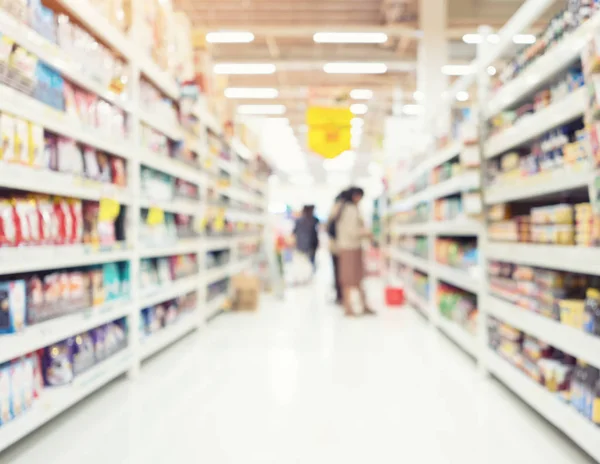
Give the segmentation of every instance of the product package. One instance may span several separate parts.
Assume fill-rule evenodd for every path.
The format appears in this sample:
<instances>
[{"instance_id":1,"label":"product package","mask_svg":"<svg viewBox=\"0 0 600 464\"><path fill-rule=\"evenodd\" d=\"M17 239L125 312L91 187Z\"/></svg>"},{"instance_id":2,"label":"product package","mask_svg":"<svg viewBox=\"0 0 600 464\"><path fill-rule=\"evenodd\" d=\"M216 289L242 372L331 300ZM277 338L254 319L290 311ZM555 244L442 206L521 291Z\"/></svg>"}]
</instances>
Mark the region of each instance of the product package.
<instances>
[{"instance_id":1,"label":"product package","mask_svg":"<svg viewBox=\"0 0 600 464\"><path fill-rule=\"evenodd\" d=\"M23 329L25 325L26 292L25 283L22 279L18 281L0 282L0 334L5 333L14 333Z\"/></svg>"}]
</instances>

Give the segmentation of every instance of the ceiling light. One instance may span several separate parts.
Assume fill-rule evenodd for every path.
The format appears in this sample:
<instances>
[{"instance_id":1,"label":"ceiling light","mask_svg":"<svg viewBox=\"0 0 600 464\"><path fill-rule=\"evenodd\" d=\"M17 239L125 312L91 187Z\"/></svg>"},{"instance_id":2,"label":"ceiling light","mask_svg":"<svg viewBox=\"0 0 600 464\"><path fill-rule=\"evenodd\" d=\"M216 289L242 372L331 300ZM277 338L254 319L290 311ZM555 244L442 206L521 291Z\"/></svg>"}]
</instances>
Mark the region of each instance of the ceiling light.
<instances>
[{"instance_id":1,"label":"ceiling light","mask_svg":"<svg viewBox=\"0 0 600 464\"><path fill-rule=\"evenodd\" d=\"M463 35L462 39L464 43L471 44L478 44L482 42L482 36L479 34L468 33L470 34L467 34Z\"/></svg>"},{"instance_id":2,"label":"ceiling light","mask_svg":"<svg viewBox=\"0 0 600 464\"><path fill-rule=\"evenodd\" d=\"M413 93L413 97L415 101L422 101L424 98L424 93L420 91L416 91Z\"/></svg>"},{"instance_id":3,"label":"ceiling light","mask_svg":"<svg viewBox=\"0 0 600 464\"><path fill-rule=\"evenodd\" d=\"M318 32L313 35L314 42L319 43L384 43L389 39L385 33L375 32Z\"/></svg>"},{"instance_id":4,"label":"ceiling light","mask_svg":"<svg viewBox=\"0 0 600 464\"><path fill-rule=\"evenodd\" d=\"M463 35L462 39L464 43L471 44L479 44L483 42L483 37L479 34L474 33L471 33ZM488 43L495 44L499 43L499 36L496 34L488 34L487 39Z\"/></svg>"},{"instance_id":5,"label":"ceiling light","mask_svg":"<svg viewBox=\"0 0 600 464\"><path fill-rule=\"evenodd\" d=\"M358 127L363 127L364 123L364 121L362 118L358 118L356 117L351 119L351 124L352 128Z\"/></svg>"},{"instance_id":6,"label":"ceiling light","mask_svg":"<svg viewBox=\"0 0 600 464\"><path fill-rule=\"evenodd\" d=\"M220 64L215 64L213 69L216 74L272 74L276 71L276 67L274 64L262 63L218 63Z\"/></svg>"},{"instance_id":7,"label":"ceiling light","mask_svg":"<svg viewBox=\"0 0 600 464\"><path fill-rule=\"evenodd\" d=\"M326 73L339 74L381 74L387 72L387 66L383 63L365 63L337 62L325 64L323 69Z\"/></svg>"},{"instance_id":8,"label":"ceiling light","mask_svg":"<svg viewBox=\"0 0 600 464\"><path fill-rule=\"evenodd\" d=\"M206 34L206 41L210 43L249 43L254 40L254 36L251 32L237 31L219 31L215 32L210 32Z\"/></svg>"},{"instance_id":9,"label":"ceiling light","mask_svg":"<svg viewBox=\"0 0 600 464\"><path fill-rule=\"evenodd\" d=\"M351 131L350 132L352 136L362 135L362 127L352 127Z\"/></svg>"},{"instance_id":10,"label":"ceiling light","mask_svg":"<svg viewBox=\"0 0 600 464\"><path fill-rule=\"evenodd\" d=\"M417 115L422 114L424 108L420 105L414 105L408 104L403 106L402 110L404 114L409 115Z\"/></svg>"},{"instance_id":11,"label":"ceiling light","mask_svg":"<svg viewBox=\"0 0 600 464\"><path fill-rule=\"evenodd\" d=\"M356 103L358 104L353 104L350 106L350 110L353 114L357 115L361 115L366 114L368 110L368 106L364 104L360 104Z\"/></svg>"},{"instance_id":12,"label":"ceiling light","mask_svg":"<svg viewBox=\"0 0 600 464\"><path fill-rule=\"evenodd\" d=\"M243 115L281 115L285 113L286 109L285 105L239 105L237 108L237 113Z\"/></svg>"},{"instance_id":13,"label":"ceiling light","mask_svg":"<svg viewBox=\"0 0 600 464\"><path fill-rule=\"evenodd\" d=\"M471 65L443 65L442 68L442 73L446 75L453 76L460 76L470 74L474 71Z\"/></svg>"},{"instance_id":14,"label":"ceiling light","mask_svg":"<svg viewBox=\"0 0 600 464\"><path fill-rule=\"evenodd\" d=\"M463 102L468 100L469 99L469 95L468 92L464 91L461 91L456 94L456 100Z\"/></svg>"},{"instance_id":15,"label":"ceiling light","mask_svg":"<svg viewBox=\"0 0 600 464\"><path fill-rule=\"evenodd\" d=\"M536 36L532 34L517 34L513 36L513 42L516 44L534 44L536 41Z\"/></svg>"},{"instance_id":16,"label":"ceiling light","mask_svg":"<svg viewBox=\"0 0 600 464\"><path fill-rule=\"evenodd\" d=\"M494 76L495 75L497 71L495 67L493 66L488 66L487 68L487 72L490 76Z\"/></svg>"},{"instance_id":17,"label":"ceiling light","mask_svg":"<svg viewBox=\"0 0 600 464\"><path fill-rule=\"evenodd\" d=\"M361 100L367 100L372 98L373 96L373 91L368 89L354 89L350 92L350 96L352 99Z\"/></svg>"},{"instance_id":18,"label":"ceiling light","mask_svg":"<svg viewBox=\"0 0 600 464\"><path fill-rule=\"evenodd\" d=\"M277 89L273 88L227 88L224 92L225 97L229 98L233 98L244 99L244 98L269 99L276 98L279 93Z\"/></svg>"}]
</instances>

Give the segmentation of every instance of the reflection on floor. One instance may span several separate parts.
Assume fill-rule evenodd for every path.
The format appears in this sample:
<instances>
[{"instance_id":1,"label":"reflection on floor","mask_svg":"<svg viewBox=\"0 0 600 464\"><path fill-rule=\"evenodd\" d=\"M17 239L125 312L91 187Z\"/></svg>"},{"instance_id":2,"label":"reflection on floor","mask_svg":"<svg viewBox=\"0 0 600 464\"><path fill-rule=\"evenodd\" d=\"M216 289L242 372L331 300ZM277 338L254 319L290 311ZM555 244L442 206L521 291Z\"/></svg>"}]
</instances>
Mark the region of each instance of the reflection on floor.
<instances>
[{"instance_id":1,"label":"reflection on floor","mask_svg":"<svg viewBox=\"0 0 600 464\"><path fill-rule=\"evenodd\" d=\"M447 464L487 464L528 463L577 464L590 462L567 440L495 381L481 379L472 361L410 309L384 311L376 318L344 319L339 309L326 302L321 284L291 290L283 302L265 298L259 313L225 314L201 332L193 334L146 364L138 381L119 380L0 456L0 463L20 464L193 463L222 464Z\"/></svg>"}]
</instances>

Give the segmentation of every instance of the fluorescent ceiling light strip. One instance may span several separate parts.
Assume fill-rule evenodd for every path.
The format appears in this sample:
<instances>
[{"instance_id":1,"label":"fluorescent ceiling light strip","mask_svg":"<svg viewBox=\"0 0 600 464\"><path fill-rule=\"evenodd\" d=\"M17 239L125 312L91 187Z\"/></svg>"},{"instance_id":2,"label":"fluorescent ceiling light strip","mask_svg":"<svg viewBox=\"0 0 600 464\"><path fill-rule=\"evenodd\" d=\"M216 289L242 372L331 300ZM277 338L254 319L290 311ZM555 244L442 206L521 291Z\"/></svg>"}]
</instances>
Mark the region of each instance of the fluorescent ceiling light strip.
<instances>
[{"instance_id":1,"label":"fluorescent ceiling light strip","mask_svg":"<svg viewBox=\"0 0 600 464\"><path fill-rule=\"evenodd\" d=\"M335 74L384 74L387 70L387 66L383 63L364 63L358 62L354 63L350 62L334 62L325 64L323 69L326 73Z\"/></svg>"},{"instance_id":2,"label":"fluorescent ceiling light strip","mask_svg":"<svg viewBox=\"0 0 600 464\"><path fill-rule=\"evenodd\" d=\"M277 89L273 88L228 88L223 92L227 98L237 98L242 99L246 98L253 99L251 98L262 99L260 98L269 99L276 98L279 93Z\"/></svg>"},{"instance_id":3,"label":"fluorescent ceiling light strip","mask_svg":"<svg viewBox=\"0 0 600 464\"><path fill-rule=\"evenodd\" d=\"M364 123L364 119L355 117L351 119L351 124L352 128L358 127L357 128L363 127Z\"/></svg>"},{"instance_id":4,"label":"fluorescent ceiling light strip","mask_svg":"<svg viewBox=\"0 0 600 464\"><path fill-rule=\"evenodd\" d=\"M367 100L372 98L373 96L373 91L369 89L354 89L350 91L350 96L352 99L361 100Z\"/></svg>"},{"instance_id":5,"label":"fluorescent ceiling light strip","mask_svg":"<svg viewBox=\"0 0 600 464\"><path fill-rule=\"evenodd\" d=\"M214 32L210 32L206 34L206 41L210 43L251 43L254 39L254 34L250 32L242 31L218 31Z\"/></svg>"},{"instance_id":6,"label":"fluorescent ceiling light strip","mask_svg":"<svg viewBox=\"0 0 600 464\"><path fill-rule=\"evenodd\" d=\"M368 106L364 104L360 104L356 103L358 104L353 104L350 106L350 110L353 114L357 115L361 115L366 114L368 110Z\"/></svg>"},{"instance_id":7,"label":"fluorescent ceiling light strip","mask_svg":"<svg viewBox=\"0 0 600 464\"><path fill-rule=\"evenodd\" d=\"M313 35L314 42L319 43L353 43L376 44L387 42L388 38L387 34L379 32L318 32Z\"/></svg>"},{"instance_id":8,"label":"fluorescent ceiling light strip","mask_svg":"<svg viewBox=\"0 0 600 464\"><path fill-rule=\"evenodd\" d=\"M285 105L239 105L237 108L237 113L243 115L281 115L285 113L286 109Z\"/></svg>"},{"instance_id":9,"label":"fluorescent ceiling light strip","mask_svg":"<svg viewBox=\"0 0 600 464\"><path fill-rule=\"evenodd\" d=\"M274 64L264 63L218 63L220 64L215 64L213 69L216 74L272 74L276 71L276 67Z\"/></svg>"}]
</instances>

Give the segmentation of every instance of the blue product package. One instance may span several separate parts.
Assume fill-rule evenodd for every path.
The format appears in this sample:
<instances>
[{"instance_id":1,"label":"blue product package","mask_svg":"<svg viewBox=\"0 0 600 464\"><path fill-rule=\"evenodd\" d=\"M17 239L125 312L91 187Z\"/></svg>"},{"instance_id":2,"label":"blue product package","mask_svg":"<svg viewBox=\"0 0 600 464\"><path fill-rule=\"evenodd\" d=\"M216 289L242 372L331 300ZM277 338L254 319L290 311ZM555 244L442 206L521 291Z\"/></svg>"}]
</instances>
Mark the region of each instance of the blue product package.
<instances>
[{"instance_id":1,"label":"blue product package","mask_svg":"<svg viewBox=\"0 0 600 464\"><path fill-rule=\"evenodd\" d=\"M73 371L75 376L76 376L84 372L88 369L95 365L96 361L94 342L91 334L86 332L75 337L73 348Z\"/></svg>"},{"instance_id":2,"label":"blue product package","mask_svg":"<svg viewBox=\"0 0 600 464\"><path fill-rule=\"evenodd\" d=\"M60 386L70 383L73 379L72 353L73 339L67 340L50 346L44 349L43 366L44 381L46 386Z\"/></svg>"},{"instance_id":3,"label":"blue product package","mask_svg":"<svg viewBox=\"0 0 600 464\"><path fill-rule=\"evenodd\" d=\"M105 301L111 301L119 298L120 294L120 285L119 272L118 267L116 263L107 263L102 266L103 278L103 284L105 292Z\"/></svg>"},{"instance_id":4,"label":"blue product package","mask_svg":"<svg viewBox=\"0 0 600 464\"><path fill-rule=\"evenodd\" d=\"M23 330L25 325L26 309L26 286L23 280L0 282L0 334L5 333L14 333Z\"/></svg>"},{"instance_id":5,"label":"blue product package","mask_svg":"<svg viewBox=\"0 0 600 464\"><path fill-rule=\"evenodd\" d=\"M130 267L129 262L119 262L118 265L120 285L120 297L129 297L130 291Z\"/></svg>"},{"instance_id":6,"label":"blue product package","mask_svg":"<svg viewBox=\"0 0 600 464\"><path fill-rule=\"evenodd\" d=\"M12 415L11 402L11 391L10 370L10 366L6 365L0 365L0 425L4 425L11 421L13 417Z\"/></svg>"}]
</instances>

